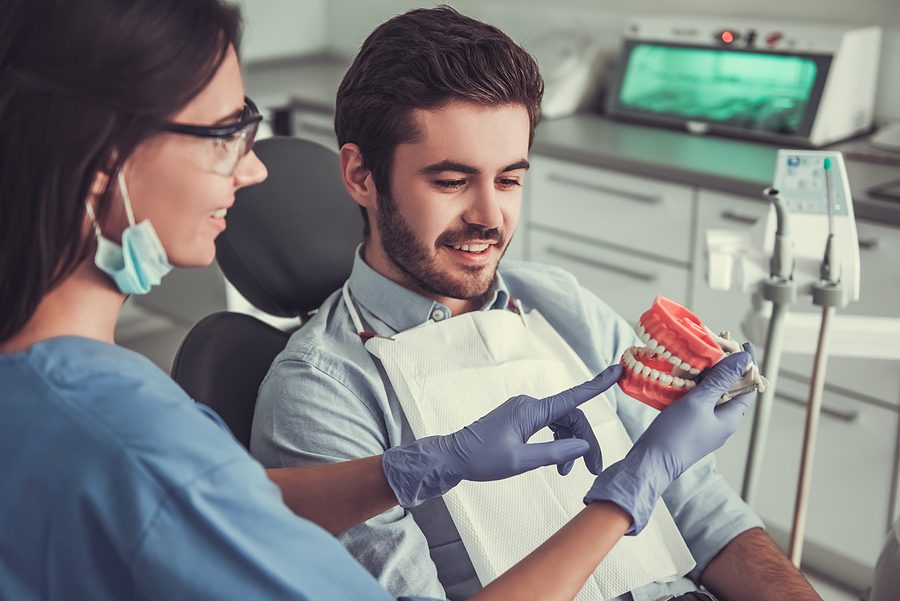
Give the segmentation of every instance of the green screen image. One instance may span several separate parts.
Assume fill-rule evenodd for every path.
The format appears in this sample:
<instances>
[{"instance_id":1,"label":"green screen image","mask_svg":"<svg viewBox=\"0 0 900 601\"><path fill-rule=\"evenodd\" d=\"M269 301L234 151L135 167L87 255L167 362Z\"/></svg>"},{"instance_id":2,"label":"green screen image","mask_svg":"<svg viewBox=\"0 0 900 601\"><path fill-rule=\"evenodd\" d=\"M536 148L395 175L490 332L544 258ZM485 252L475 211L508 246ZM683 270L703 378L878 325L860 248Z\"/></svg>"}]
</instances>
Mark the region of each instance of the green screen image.
<instances>
[{"instance_id":1,"label":"green screen image","mask_svg":"<svg viewBox=\"0 0 900 601\"><path fill-rule=\"evenodd\" d=\"M799 130L807 110L818 67L812 58L710 49L663 46L639 43L632 48L618 99L624 108L694 120L723 123L740 128L791 134Z\"/></svg>"}]
</instances>

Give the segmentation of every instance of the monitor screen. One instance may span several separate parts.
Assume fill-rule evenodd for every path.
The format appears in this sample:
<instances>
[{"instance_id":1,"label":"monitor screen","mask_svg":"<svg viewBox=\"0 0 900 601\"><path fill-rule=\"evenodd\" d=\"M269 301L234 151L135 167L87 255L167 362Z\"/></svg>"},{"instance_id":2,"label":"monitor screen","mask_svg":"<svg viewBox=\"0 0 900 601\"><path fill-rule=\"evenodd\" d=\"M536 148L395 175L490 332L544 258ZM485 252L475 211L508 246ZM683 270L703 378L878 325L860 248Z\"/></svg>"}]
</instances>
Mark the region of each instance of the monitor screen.
<instances>
[{"instance_id":1,"label":"monitor screen","mask_svg":"<svg viewBox=\"0 0 900 601\"><path fill-rule=\"evenodd\" d=\"M611 113L678 122L693 121L706 123L726 129L744 130L791 136L805 137L809 135L830 62L829 56L776 53L755 49L681 46L672 44L626 41L615 94L610 105Z\"/></svg>"}]
</instances>

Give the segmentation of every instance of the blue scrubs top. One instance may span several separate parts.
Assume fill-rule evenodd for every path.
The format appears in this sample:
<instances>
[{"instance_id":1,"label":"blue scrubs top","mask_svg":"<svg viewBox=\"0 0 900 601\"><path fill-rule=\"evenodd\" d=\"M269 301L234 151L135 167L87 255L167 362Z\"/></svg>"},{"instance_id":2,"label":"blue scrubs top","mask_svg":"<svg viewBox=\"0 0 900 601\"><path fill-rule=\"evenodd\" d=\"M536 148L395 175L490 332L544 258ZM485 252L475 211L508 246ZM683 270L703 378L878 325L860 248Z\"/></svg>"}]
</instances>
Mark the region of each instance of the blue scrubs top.
<instances>
[{"instance_id":1,"label":"blue scrubs top","mask_svg":"<svg viewBox=\"0 0 900 601\"><path fill-rule=\"evenodd\" d=\"M164 373L140 355L113 345L83 338L63 337L37 343L24 352L0 355L0 599L89 599L93 601L135 599L216 599L387 600L391 598L329 533L291 513L259 464L239 446L215 412L195 403Z\"/></svg>"}]
</instances>

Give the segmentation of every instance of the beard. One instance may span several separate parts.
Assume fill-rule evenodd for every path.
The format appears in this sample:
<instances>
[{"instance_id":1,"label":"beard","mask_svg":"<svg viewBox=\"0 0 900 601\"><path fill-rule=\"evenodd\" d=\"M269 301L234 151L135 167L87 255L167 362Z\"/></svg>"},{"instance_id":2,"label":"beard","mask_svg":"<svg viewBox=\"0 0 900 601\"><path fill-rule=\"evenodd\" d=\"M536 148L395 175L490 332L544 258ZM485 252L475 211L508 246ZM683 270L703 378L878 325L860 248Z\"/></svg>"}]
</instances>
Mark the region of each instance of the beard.
<instances>
[{"instance_id":1,"label":"beard","mask_svg":"<svg viewBox=\"0 0 900 601\"><path fill-rule=\"evenodd\" d=\"M431 248L418 238L408 223L399 212L391 195L378 194L376 218L384 251L389 259L398 269L409 277L424 291L438 296L466 300L475 300L488 295L495 277L498 263L484 266L461 266L453 273L440 269L437 265L437 251L447 245L459 244L465 241L475 239L494 242L505 251L505 237L499 228L484 228L470 225L460 230L443 232L436 241L435 248Z\"/></svg>"}]
</instances>

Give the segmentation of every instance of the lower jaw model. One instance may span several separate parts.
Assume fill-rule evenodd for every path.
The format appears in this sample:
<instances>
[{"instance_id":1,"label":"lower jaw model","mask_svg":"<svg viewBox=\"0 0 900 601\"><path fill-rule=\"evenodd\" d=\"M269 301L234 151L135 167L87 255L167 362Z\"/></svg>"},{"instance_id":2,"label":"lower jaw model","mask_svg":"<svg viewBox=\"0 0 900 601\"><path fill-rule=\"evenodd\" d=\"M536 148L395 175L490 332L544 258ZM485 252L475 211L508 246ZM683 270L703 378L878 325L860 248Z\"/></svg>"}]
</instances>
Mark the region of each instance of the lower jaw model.
<instances>
[{"instance_id":1,"label":"lower jaw model","mask_svg":"<svg viewBox=\"0 0 900 601\"><path fill-rule=\"evenodd\" d=\"M635 331L647 347L632 346L626 349L620 361L627 367L618 384L626 394L658 410L663 410L696 386L700 373L730 354L743 350L725 331L717 335L704 325L695 314L672 300L657 295L650 309L641 316ZM768 384L754 362L737 383L717 401L718 405L736 396L753 391L764 391Z\"/></svg>"}]
</instances>

